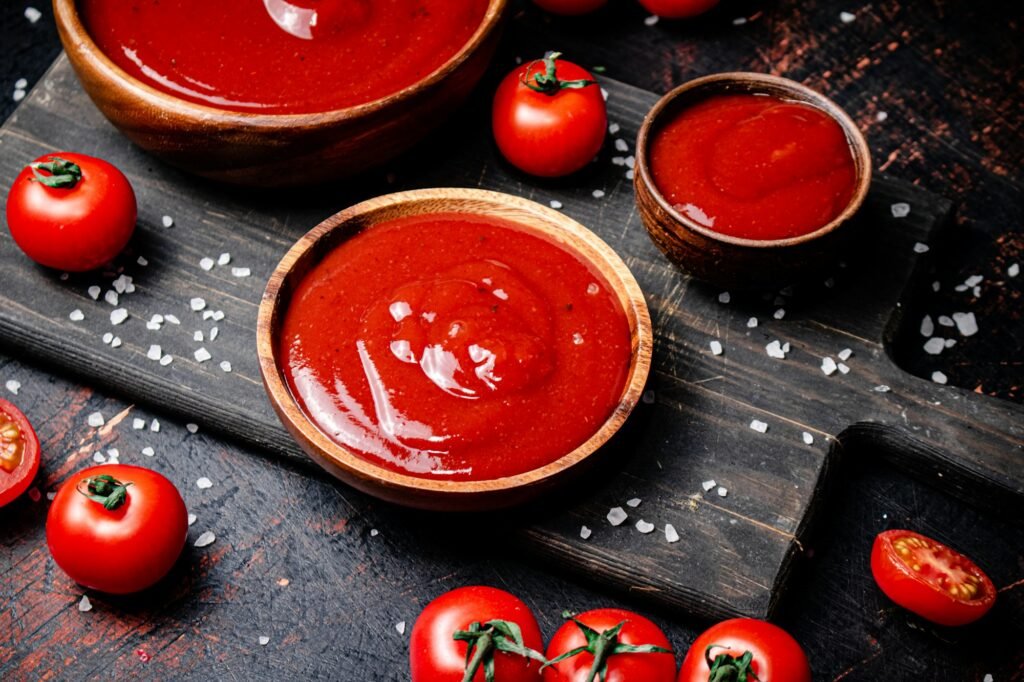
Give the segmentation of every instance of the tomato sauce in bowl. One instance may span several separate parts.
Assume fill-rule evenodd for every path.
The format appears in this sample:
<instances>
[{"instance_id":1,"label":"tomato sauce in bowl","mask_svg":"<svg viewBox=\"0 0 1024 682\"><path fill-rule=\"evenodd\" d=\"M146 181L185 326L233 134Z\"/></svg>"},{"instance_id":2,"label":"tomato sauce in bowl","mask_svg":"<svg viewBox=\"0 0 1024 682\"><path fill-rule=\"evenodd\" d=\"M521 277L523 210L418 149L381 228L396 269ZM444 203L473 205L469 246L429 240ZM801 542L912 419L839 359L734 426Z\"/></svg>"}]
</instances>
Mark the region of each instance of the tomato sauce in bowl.
<instances>
[{"instance_id":1,"label":"tomato sauce in bowl","mask_svg":"<svg viewBox=\"0 0 1024 682\"><path fill-rule=\"evenodd\" d=\"M122 0L78 0L79 11L86 28L103 53L128 74L150 86L184 100L231 111L267 114L293 114L331 111L372 102L421 81L458 53L482 24L488 5L487 0Z\"/></svg>"},{"instance_id":2,"label":"tomato sauce in bowl","mask_svg":"<svg viewBox=\"0 0 1024 682\"><path fill-rule=\"evenodd\" d=\"M728 93L713 95L685 107L654 131L649 146L649 166L655 187L675 210L697 224L721 234L752 240L781 240L809 234L830 223L848 207L857 188L858 176L851 145L842 126L828 113L812 105L769 95Z\"/></svg>"},{"instance_id":3,"label":"tomato sauce in bowl","mask_svg":"<svg viewBox=\"0 0 1024 682\"><path fill-rule=\"evenodd\" d=\"M276 359L290 391L308 419L329 439L377 466L414 477L459 481L493 480L535 470L563 457L592 437L619 406L627 384L634 352L629 320L615 291L594 264L522 223L493 215L442 211L390 218L364 229L332 249L299 280L281 317Z\"/></svg>"}]
</instances>

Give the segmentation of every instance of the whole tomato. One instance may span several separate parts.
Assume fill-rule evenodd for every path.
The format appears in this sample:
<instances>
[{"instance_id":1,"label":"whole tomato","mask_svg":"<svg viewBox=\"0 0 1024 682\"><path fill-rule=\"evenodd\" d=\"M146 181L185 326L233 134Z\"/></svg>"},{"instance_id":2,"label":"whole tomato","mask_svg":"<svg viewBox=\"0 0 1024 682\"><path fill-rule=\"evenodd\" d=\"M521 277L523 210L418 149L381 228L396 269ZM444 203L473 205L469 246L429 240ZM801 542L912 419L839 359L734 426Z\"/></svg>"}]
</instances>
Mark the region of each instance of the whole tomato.
<instances>
[{"instance_id":1,"label":"whole tomato","mask_svg":"<svg viewBox=\"0 0 1024 682\"><path fill-rule=\"evenodd\" d=\"M720 622L699 635L687 653L680 671L678 682L706 682L710 679L735 680L739 682L811 682L811 673L805 653L795 639L781 628L765 621L747 618L738 618Z\"/></svg>"},{"instance_id":2,"label":"whole tomato","mask_svg":"<svg viewBox=\"0 0 1024 682\"><path fill-rule=\"evenodd\" d=\"M606 133L607 119L605 103L599 86L588 71L570 62L558 59L560 53L551 53L542 60L534 61L517 68L502 80L493 101L492 127L495 140L500 151L509 162L524 172L541 177L556 177L570 174L586 166L600 151Z\"/></svg>"},{"instance_id":3,"label":"whole tomato","mask_svg":"<svg viewBox=\"0 0 1024 682\"><path fill-rule=\"evenodd\" d=\"M588 682L602 679L606 682L673 682L676 672L675 662L670 643L659 627L643 616L622 609L607 608L589 611L571 618L556 631L548 646L547 653L550 662L544 670L544 682Z\"/></svg>"},{"instance_id":4,"label":"whole tomato","mask_svg":"<svg viewBox=\"0 0 1024 682\"><path fill-rule=\"evenodd\" d=\"M104 160L80 154L62 152L43 156L24 168L11 186L6 207L7 221L12 237L25 254L41 265L66 271L83 272L102 266L112 260L127 244L135 228L137 208L135 195L129 182L120 170Z\"/></svg>"},{"instance_id":5,"label":"whole tomato","mask_svg":"<svg viewBox=\"0 0 1024 682\"><path fill-rule=\"evenodd\" d=\"M976 621L990 610L996 600L996 590L991 580L971 559L932 539L909 530L891 530L880 533L875 540L871 556L871 569L876 582L885 594L897 604L933 622L948 626L964 625Z\"/></svg>"},{"instance_id":6,"label":"whole tomato","mask_svg":"<svg viewBox=\"0 0 1024 682\"><path fill-rule=\"evenodd\" d=\"M140 591L156 583L169 572L184 547L188 526L187 510L180 494L174 484L158 472L138 466L115 464L92 467L72 475L63 485L52 502L46 524L47 543L56 564L76 582L86 587L113 594L126 594Z\"/></svg>"},{"instance_id":7,"label":"whole tomato","mask_svg":"<svg viewBox=\"0 0 1024 682\"><path fill-rule=\"evenodd\" d=\"M38 470L40 459L40 447L38 439L29 421L21 411L11 403L0 397L0 508L19 497L32 483Z\"/></svg>"},{"instance_id":8,"label":"whole tomato","mask_svg":"<svg viewBox=\"0 0 1024 682\"><path fill-rule=\"evenodd\" d=\"M690 18L708 11L717 5L720 0L639 0L641 5L651 13L669 19Z\"/></svg>"},{"instance_id":9,"label":"whole tomato","mask_svg":"<svg viewBox=\"0 0 1024 682\"><path fill-rule=\"evenodd\" d=\"M535 4L547 11L551 13L566 16L577 16L593 12L607 4L607 0L534 0Z\"/></svg>"},{"instance_id":10,"label":"whole tomato","mask_svg":"<svg viewBox=\"0 0 1024 682\"><path fill-rule=\"evenodd\" d=\"M424 608L413 627L410 642L410 666L412 682L540 682L540 665L545 660L538 650L543 646L539 627L531 611L521 600L505 591L487 586L469 586L456 589L439 596Z\"/></svg>"}]
</instances>

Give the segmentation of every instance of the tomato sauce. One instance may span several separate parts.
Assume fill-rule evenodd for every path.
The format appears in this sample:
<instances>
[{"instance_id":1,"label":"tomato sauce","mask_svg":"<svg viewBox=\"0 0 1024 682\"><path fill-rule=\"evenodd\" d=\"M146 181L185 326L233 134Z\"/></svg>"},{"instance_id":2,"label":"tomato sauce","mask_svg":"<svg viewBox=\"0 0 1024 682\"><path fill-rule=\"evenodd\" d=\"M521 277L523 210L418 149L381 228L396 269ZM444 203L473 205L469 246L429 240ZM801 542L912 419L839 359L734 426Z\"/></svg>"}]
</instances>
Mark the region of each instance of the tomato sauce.
<instances>
[{"instance_id":1,"label":"tomato sauce","mask_svg":"<svg viewBox=\"0 0 1024 682\"><path fill-rule=\"evenodd\" d=\"M410 475L458 480L484 480L522 473L554 461L590 438L615 409L624 389L631 356L631 341L627 315L600 272L571 252L510 221L481 215L439 213L395 219L363 231L329 253L300 283L284 315L280 341L280 361L290 389L310 419L331 439L380 466Z\"/></svg>"},{"instance_id":2,"label":"tomato sauce","mask_svg":"<svg viewBox=\"0 0 1024 682\"><path fill-rule=\"evenodd\" d=\"M87 30L103 52L130 75L162 91L196 103L236 111L273 114L321 112L371 102L413 84L437 69L463 47L481 24L489 2L485 0L79 0L79 10Z\"/></svg>"},{"instance_id":3,"label":"tomato sauce","mask_svg":"<svg viewBox=\"0 0 1024 682\"><path fill-rule=\"evenodd\" d=\"M767 96L741 94L714 96L684 109L654 134L649 146L650 168L655 187L679 212L703 226L723 234L755 240L772 240L798 236L818 230L840 214L852 198L856 183L856 169L852 149L840 124L826 112L808 105Z\"/></svg>"}]
</instances>

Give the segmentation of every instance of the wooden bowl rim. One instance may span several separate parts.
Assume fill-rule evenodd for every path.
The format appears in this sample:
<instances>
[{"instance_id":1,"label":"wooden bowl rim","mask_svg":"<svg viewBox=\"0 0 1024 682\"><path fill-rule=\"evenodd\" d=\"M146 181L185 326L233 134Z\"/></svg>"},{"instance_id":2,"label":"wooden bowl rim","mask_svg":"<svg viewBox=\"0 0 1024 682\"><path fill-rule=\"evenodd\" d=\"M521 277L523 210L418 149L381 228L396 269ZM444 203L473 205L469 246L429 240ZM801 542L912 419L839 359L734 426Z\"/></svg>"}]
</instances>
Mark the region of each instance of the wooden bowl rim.
<instances>
[{"instance_id":1,"label":"wooden bowl rim","mask_svg":"<svg viewBox=\"0 0 1024 682\"><path fill-rule=\"evenodd\" d=\"M858 211L866 197L870 186L872 171L871 153L863 134L845 111L828 97L798 82L778 76L753 72L724 72L693 79L673 89L660 98L646 115L638 133L637 144L637 174L660 207L684 228L698 233L711 240L737 246L762 249L781 248L799 245L821 238L837 229ZM647 150L648 138L659 117L681 95L699 89L709 89L711 93L724 92L732 85L767 84L796 95L796 101L816 107L832 117L843 129L851 148L857 170L856 188L849 202L842 212L817 230L798 236L781 239L760 240L738 237L717 232L698 223L678 212L660 192L649 170Z\"/></svg>"},{"instance_id":2,"label":"wooden bowl rim","mask_svg":"<svg viewBox=\"0 0 1024 682\"><path fill-rule=\"evenodd\" d=\"M506 492L539 484L576 466L591 456L615 434L639 402L649 373L653 346L653 332L648 308L642 291L628 267L615 251L592 231L563 213L523 198L499 192L465 188L429 188L393 193L372 198L345 209L326 219L303 236L291 247L271 274L259 307L257 326L257 354L266 390L282 418L308 440L319 456L348 475L395 490L403 489L427 494L472 495ZM282 302L282 293L296 264L336 230L343 230L365 219L346 239L375 224L373 215L395 207L407 206L414 210L419 203L431 206L424 214L456 210L471 202L478 214L481 204L514 209L526 214L519 218L502 217L555 241L598 269L616 294L625 313L634 339L629 372L618 403L606 419L589 438L571 451L543 466L514 475L490 479L462 481L423 478L395 472L370 462L330 439L307 416L288 387L277 359L277 346L273 321ZM590 254L557 238L560 230L581 243ZM526 222L532 215L537 222Z\"/></svg>"},{"instance_id":3,"label":"wooden bowl rim","mask_svg":"<svg viewBox=\"0 0 1024 682\"><path fill-rule=\"evenodd\" d=\"M94 67L101 72L102 79L107 85L128 92L161 111L189 117L199 124L228 125L262 128L302 128L357 119L411 98L440 82L465 62L482 44L497 27L509 0L488 0L488 6L479 26L460 50L426 76L410 85L371 101L344 108L302 113L274 114L236 111L192 102L163 91L135 78L113 62L95 43L84 26L77 10L77 0L53 0L55 20L62 35L66 30L72 44L92 58Z\"/></svg>"}]
</instances>

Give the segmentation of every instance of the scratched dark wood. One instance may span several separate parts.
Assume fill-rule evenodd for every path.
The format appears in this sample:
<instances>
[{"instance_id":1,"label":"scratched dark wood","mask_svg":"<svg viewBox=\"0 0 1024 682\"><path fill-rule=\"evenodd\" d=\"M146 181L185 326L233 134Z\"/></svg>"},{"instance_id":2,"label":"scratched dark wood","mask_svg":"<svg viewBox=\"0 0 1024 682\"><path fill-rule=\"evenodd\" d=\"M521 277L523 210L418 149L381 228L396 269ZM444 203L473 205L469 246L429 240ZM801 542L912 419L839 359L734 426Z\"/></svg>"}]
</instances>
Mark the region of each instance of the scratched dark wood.
<instances>
[{"instance_id":1,"label":"scratched dark wood","mask_svg":"<svg viewBox=\"0 0 1024 682\"><path fill-rule=\"evenodd\" d=\"M190 528L188 548L169 578L139 597L112 599L90 591L93 611L81 614L76 606L84 592L56 567L45 548L46 496L36 503L25 497L0 511L0 678L8 680L63 679L314 679L408 681L406 638L393 628L401 620L410 625L427 601L449 589L478 582L503 587L521 596L535 611L548 638L559 625L561 611L616 606L641 610L663 627L680 656L707 624L641 605L634 597L603 594L547 567L525 562L499 538L468 543L423 519L336 485L325 475L256 456L205 431L190 435L180 420L117 399L0 355L0 384L14 378L23 385L14 399L37 425L44 451L37 490L51 492L99 453L118 448L121 461L156 468L177 484L197 522ZM926 679L945 682L1022 679L1024 628L1024 528L955 503L934 488L879 466L873 452L853 449L842 482L829 499L821 528L807 543L813 555L798 568L798 586L784 594L776 621L795 635L809 653L815 680L861 681ZM956 631L933 627L896 607L876 590L865 560L873 535L886 527L912 526L956 545L982 562L1001 591L994 611L980 624ZM214 531L218 540L204 550L191 547L200 532ZM161 421L160 433L132 429L135 418ZM108 425L94 430L85 421L94 410L103 413ZM194 482L205 475L215 484L200 491ZM156 449L152 459L140 454L146 446Z\"/></svg>"},{"instance_id":2,"label":"scratched dark wood","mask_svg":"<svg viewBox=\"0 0 1024 682\"><path fill-rule=\"evenodd\" d=\"M288 458L302 455L268 408L257 374L253 337L256 308L265 278L292 241L324 217L353 201L393 189L442 185L483 186L543 200L559 198L567 212L602 235L625 258L649 298L657 338L650 404L639 411L628 433L607 450L608 466L579 494L539 511L519 534L525 548L600 582L703 616L770 614L803 539L821 485L847 437L884 445L898 464L935 473L936 482L964 497L978 496L1018 513L1024 508L1023 412L1017 407L909 377L889 361L883 340L910 280L916 242L932 242L949 204L910 185L880 178L862 212L863 250L851 252L832 289L819 284L785 297L782 304L736 295L728 306L716 301L719 292L690 283L651 244L633 209L631 182L605 157L572 183L540 186L496 161L485 129L487 98L481 95L436 141L400 167L392 184L380 177L304 196L231 193L163 167L127 143L90 107L65 62L61 60L0 133L6 153L0 163L0 186L7 187L23 161L53 147L100 152L132 177L140 200L140 233L121 263L139 290L121 302L133 316L118 328L108 322L111 306L84 293L91 283L109 288L109 277L77 276L62 282L55 274L29 267L4 234L0 268L6 283L0 326L8 344L137 399L148 401ZM656 95L608 80L610 117L630 140ZM226 314L215 342L193 343L194 329L208 334L213 324L187 308L193 295ZM672 523L684 538L675 546L631 530L639 517L658 524ZM820 358L848 347L854 352L849 376L825 377L818 368ZM632 497L645 500L626 526L612 529L602 520L609 509ZM155 313L178 315L183 325L148 332L143 322ZM768 359L763 346L774 337L794 344L788 360ZM202 272L199 259L230 251L232 265ZM713 478L732 491L727 498L700 494L700 481ZM176 357L166 368L144 356L151 343ZM912 204L910 217L893 220L889 206L897 200ZM99 341L110 330L124 339L124 346L113 350ZM201 344L212 352L214 361L199 365L191 356ZM726 348L724 357L711 356L707 343L718 337ZM252 278L232 278L230 266L252 267ZM763 436L747 427L755 417L770 424ZM68 313L78 307L86 314L82 323L69 322ZM587 542L577 536L583 523L596 530ZM477 130L453 146L446 141L467 130ZM163 213L175 218L173 229L159 226ZM800 441L804 429L816 437L813 446ZM887 395L871 391L879 383L893 387ZM784 321L771 320L778 307L787 309ZM231 374L217 368L221 359L233 363ZM755 330L745 325L751 315L762 321ZM599 202L590 195L596 187L607 193Z\"/></svg>"}]
</instances>

